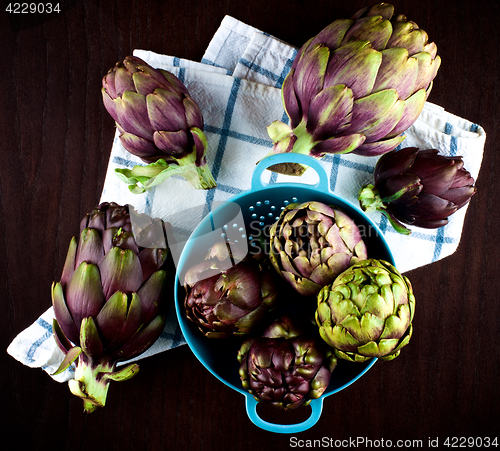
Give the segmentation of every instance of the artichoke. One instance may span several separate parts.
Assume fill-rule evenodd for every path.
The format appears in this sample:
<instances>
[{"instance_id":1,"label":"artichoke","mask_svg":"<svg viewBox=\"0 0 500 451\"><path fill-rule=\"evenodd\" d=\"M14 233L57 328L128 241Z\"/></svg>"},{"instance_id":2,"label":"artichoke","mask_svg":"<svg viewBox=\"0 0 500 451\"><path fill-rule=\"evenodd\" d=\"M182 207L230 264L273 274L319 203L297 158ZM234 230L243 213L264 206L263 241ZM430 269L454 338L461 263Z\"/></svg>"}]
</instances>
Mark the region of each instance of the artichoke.
<instances>
[{"instance_id":1,"label":"artichoke","mask_svg":"<svg viewBox=\"0 0 500 451\"><path fill-rule=\"evenodd\" d=\"M163 220L152 221L145 215L140 215L127 206L121 206L114 203L102 203L82 220L80 237L71 240L60 281L52 283L52 300L55 317L53 325L54 334L57 344L66 355L55 375L63 371L75 362L75 378L69 381L70 392L83 399L85 412L90 412L104 406L110 381L126 380L136 374L139 368L137 364L132 363L124 367L117 368L117 363L137 356L149 348L162 333L165 321L165 306L167 299L164 294L169 266L169 252L167 248Z\"/></svg>"},{"instance_id":2,"label":"artichoke","mask_svg":"<svg viewBox=\"0 0 500 451\"><path fill-rule=\"evenodd\" d=\"M318 295L318 304L316 312L316 320L321 336L327 344L334 348L336 357L355 362L362 362L374 357L384 360L391 360L398 356L402 348L409 343L412 333L412 323L415 307L415 299L409 279L399 273L394 266L384 260L368 259L350 267L338 277L333 284L324 287Z\"/></svg>"},{"instance_id":3,"label":"artichoke","mask_svg":"<svg viewBox=\"0 0 500 451\"><path fill-rule=\"evenodd\" d=\"M269 257L276 271L300 294L306 296L316 296L322 287L333 282L337 276L351 265L367 258L367 249L357 225L349 216L339 209L320 202L311 201L300 204L292 203L286 206L277 221L270 228L270 250Z\"/></svg>"},{"instance_id":4,"label":"artichoke","mask_svg":"<svg viewBox=\"0 0 500 451\"><path fill-rule=\"evenodd\" d=\"M248 334L260 326L263 320L278 304L278 279L267 258L262 253L243 255L236 245L230 246L224 240L212 246L205 260L189 268L184 278L184 286L186 293L184 303L187 318L197 325L201 332L209 338L223 338Z\"/></svg>"},{"instance_id":5,"label":"artichoke","mask_svg":"<svg viewBox=\"0 0 500 451\"><path fill-rule=\"evenodd\" d=\"M324 345L315 328L310 329L289 316L284 316L271 324L261 336L247 339L241 346L237 357L240 364L239 372L243 387L259 402L267 402L278 408L291 410L303 405L308 405L312 400L320 397L329 385L332 373L336 366L337 360L331 349Z\"/></svg>"},{"instance_id":6,"label":"artichoke","mask_svg":"<svg viewBox=\"0 0 500 451\"><path fill-rule=\"evenodd\" d=\"M436 149L419 150L415 146L384 154L377 162L374 173L374 184L367 184L362 187L358 196L361 208L368 212L379 210L388 218L394 229L403 234L412 233L403 223L424 228L438 228L447 224L449 216L468 203L471 197L475 194L474 179L464 167L462 157L439 155Z\"/></svg>"},{"instance_id":7,"label":"artichoke","mask_svg":"<svg viewBox=\"0 0 500 451\"><path fill-rule=\"evenodd\" d=\"M120 134L120 141L126 150L149 164L145 166L137 165L132 169L116 169L117 175L128 184L132 192L140 193L150 189L172 175L176 174L186 178L195 189L209 189L217 186L206 161L207 140L203 131L204 125L203 117L198 105L190 96L186 86L174 75L166 70L155 69L139 58L132 56L127 56L122 63L118 62L103 78L101 90L104 106L115 121Z\"/></svg>"},{"instance_id":8,"label":"artichoke","mask_svg":"<svg viewBox=\"0 0 500 451\"><path fill-rule=\"evenodd\" d=\"M360 11L350 19L338 19L301 47L282 86L282 100L291 124L276 121L268 127L268 133L274 143L272 153L297 152L320 158L327 154L353 153L365 156L379 156L395 148L404 140L403 132L412 125L418 117L430 92L440 64L436 43L429 43L427 33L403 15L394 15L394 6L382 3ZM291 164L275 171L299 175L305 170L303 166Z\"/></svg>"}]
</instances>

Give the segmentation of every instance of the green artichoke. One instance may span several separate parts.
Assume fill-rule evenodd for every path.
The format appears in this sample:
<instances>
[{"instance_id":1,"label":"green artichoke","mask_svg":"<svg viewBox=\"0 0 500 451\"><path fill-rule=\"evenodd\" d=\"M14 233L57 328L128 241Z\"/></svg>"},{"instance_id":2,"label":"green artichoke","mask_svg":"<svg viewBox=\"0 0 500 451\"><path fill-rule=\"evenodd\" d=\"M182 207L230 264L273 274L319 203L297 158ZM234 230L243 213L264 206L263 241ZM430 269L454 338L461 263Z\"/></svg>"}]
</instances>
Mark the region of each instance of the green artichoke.
<instances>
[{"instance_id":1,"label":"green artichoke","mask_svg":"<svg viewBox=\"0 0 500 451\"><path fill-rule=\"evenodd\" d=\"M435 43L429 43L427 33L403 15L394 16L394 6L382 3L360 11L350 19L338 19L301 47L282 86L282 100L291 124L276 121L268 127L268 133L274 143L272 153L297 152L320 158L327 154L353 153L365 156L379 156L397 147L403 140L402 132L412 125L418 117L430 92L441 61ZM292 164L275 171L299 175L306 169L302 166Z\"/></svg>"},{"instance_id":2,"label":"green artichoke","mask_svg":"<svg viewBox=\"0 0 500 451\"><path fill-rule=\"evenodd\" d=\"M337 208L329 206L320 202L311 201L300 204L292 203L285 207L279 218L272 226L270 230L270 250L269 257L276 271L300 294L306 296L316 296L322 287L333 282L337 276L354 263L367 258L367 249L357 225L349 216Z\"/></svg>"},{"instance_id":3,"label":"green artichoke","mask_svg":"<svg viewBox=\"0 0 500 451\"><path fill-rule=\"evenodd\" d=\"M132 56L127 56L122 63L118 63L103 77L101 90L104 106L115 121L120 134L120 141L125 149L150 164L146 166L137 165L132 169L116 169L117 175L128 184L132 192L141 193L157 185L172 175L179 175L186 178L195 189L209 189L217 186L206 161L207 140L203 131L204 125L203 117L198 105L190 96L186 86L173 74L165 70L154 68L139 58Z\"/></svg>"},{"instance_id":4,"label":"green artichoke","mask_svg":"<svg viewBox=\"0 0 500 451\"><path fill-rule=\"evenodd\" d=\"M205 260L189 268L184 278L184 286L186 293L184 303L187 318L197 325L201 332L209 338L223 338L248 334L257 328L267 316L277 306L279 298L278 277L263 254L254 254L242 255L236 245L230 246L224 241L220 241L212 246Z\"/></svg>"},{"instance_id":5,"label":"green artichoke","mask_svg":"<svg viewBox=\"0 0 500 451\"><path fill-rule=\"evenodd\" d=\"M362 362L374 357L384 360L391 360L398 356L402 348L408 344L412 334L412 324L415 308L415 299L409 279L399 273L394 266L384 260L368 259L352 266L337 277L333 284L324 287L318 295L318 304L316 312L316 320L321 336L327 344L334 348L336 357L356 362Z\"/></svg>"},{"instance_id":6,"label":"green artichoke","mask_svg":"<svg viewBox=\"0 0 500 451\"><path fill-rule=\"evenodd\" d=\"M465 168L462 157L440 155L436 149L429 149L421 150L415 147L410 147L387 153L379 158L375 167L374 176L374 184L364 185L360 190L358 197L361 208L366 212L381 211L389 220L394 229L400 233L409 235L411 231L404 224L425 228L437 228L448 224L448 217L467 204L476 191L473 178Z\"/></svg>"},{"instance_id":7,"label":"green artichoke","mask_svg":"<svg viewBox=\"0 0 500 451\"><path fill-rule=\"evenodd\" d=\"M240 364L239 372L243 387L251 393L257 401L269 403L275 407L289 410L294 409L302 405L308 405L312 400L320 397L329 385L332 373L336 366L337 360L333 352L322 341L315 328L309 328L288 316L284 316L271 324L261 336L249 338L242 344L237 357Z\"/></svg>"},{"instance_id":8,"label":"green artichoke","mask_svg":"<svg viewBox=\"0 0 500 451\"><path fill-rule=\"evenodd\" d=\"M137 356L145 351L158 339L164 328L166 303L168 299L164 294L170 262L163 221L159 220L153 221L145 215L140 215L127 206L121 206L114 203L102 203L82 220L80 238L72 237L60 281L52 283L52 300L55 316L53 327L56 343L66 355L55 375L61 372L75 362L75 378L69 381L69 387L72 393L83 399L85 412L90 412L104 406L110 381L125 380L135 375L140 368L134 363L117 369L117 363Z\"/></svg>"}]
</instances>

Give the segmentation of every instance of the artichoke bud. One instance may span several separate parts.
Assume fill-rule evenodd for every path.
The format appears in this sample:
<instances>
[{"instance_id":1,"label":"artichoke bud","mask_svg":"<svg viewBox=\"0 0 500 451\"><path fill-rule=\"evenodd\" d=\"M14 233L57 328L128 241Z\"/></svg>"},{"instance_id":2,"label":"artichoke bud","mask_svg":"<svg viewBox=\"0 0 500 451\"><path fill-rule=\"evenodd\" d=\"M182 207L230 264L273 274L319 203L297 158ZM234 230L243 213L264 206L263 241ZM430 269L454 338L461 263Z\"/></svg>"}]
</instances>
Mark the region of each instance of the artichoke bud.
<instances>
[{"instance_id":1,"label":"artichoke bud","mask_svg":"<svg viewBox=\"0 0 500 451\"><path fill-rule=\"evenodd\" d=\"M129 184L129 189L135 193L142 193L161 183L167 178L176 174L182 176L196 189L211 189L217 185L206 162L207 141L203 130L204 122L200 108L190 95L185 85L174 75L165 70L155 69L139 58L129 55L122 63L117 63L103 78L101 91L105 108L113 118L120 133L121 144L130 153L140 158L146 165L137 165L130 169L117 169L116 173L120 179Z\"/></svg>"},{"instance_id":2,"label":"artichoke bud","mask_svg":"<svg viewBox=\"0 0 500 451\"><path fill-rule=\"evenodd\" d=\"M361 208L366 212L381 211L389 220L394 229L403 234L410 234L411 230L406 225L427 228L436 228L444 226L448 223L450 215L467 204L476 191L474 179L464 167L462 157L440 155L436 149L429 149L421 150L415 147L411 147L392 151L380 157L375 167L374 178L374 183L362 186L358 194L358 198Z\"/></svg>"},{"instance_id":3,"label":"artichoke bud","mask_svg":"<svg viewBox=\"0 0 500 451\"><path fill-rule=\"evenodd\" d=\"M359 229L355 222L340 210L320 202L307 202L300 204L294 203L285 207L277 221L273 224L270 230L270 251L269 258L276 271L299 293L304 296L316 296L323 286L332 283L337 276L352 264L367 257L367 250Z\"/></svg>"},{"instance_id":4,"label":"artichoke bud","mask_svg":"<svg viewBox=\"0 0 500 451\"><path fill-rule=\"evenodd\" d=\"M187 318L195 324L206 337L213 338L226 338L230 336L246 335L260 327L268 316L279 304L278 276L272 270L268 261L260 254L245 254L242 247L236 244L221 241L214 244L208 252L204 260L191 266L186 272L183 283L185 291L184 306Z\"/></svg>"},{"instance_id":5,"label":"artichoke bud","mask_svg":"<svg viewBox=\"0 0 500 451\"><path fill-rule=\"evenodd\" d=\"M382 260L368 259L353 265L337 277L333 283L323 288L318 296L318 306L316 312L316 320L321 336L326 343L333 348L335 355L339 358L355 362L362 362L374 357L384 360L391 360L398 356L402 348L408 344L412 333L412 324L415 307L415 299L410 281L391 264Z\"/></svg>"},{"instance_id":6,"label":"artichoke bud","mask_svg":"<svg viewBox=\"0 0 500 451\"><path fill-rule=\"evenodd\" d=\"M65 371L71 364L75 364L75 378L69 382L71 392L83 399L85 412L92 412L98 407L104 407L110 380L126 380L137 373L138 366L133 364L117 369L117 362L135 357L150 347L163 331L165 310L167 301L164 288L173 275L165 233L165 226L162 220L153 220L145 215L138 214L131 206L121 206L114 203L102 203L82 219L80 226L80 239L73 238L70 243L61 280L52 284L52 300L55 317L53 327L56 343L66 355L55 374ZM134 230L143 231L137 238L134 234ZM145 246L157 246L163 244L163 248Z\"/></svg>"},{"instance_id":7,"label":"artichoke bud","mask_svg":"<svg viewBox=\"0 0 500 451\"><path fill-rule=\"evenodd\" d=\"M284 316L276 320L260 335L245 340L239 349L237 357L240 364L239 373L242 385L258 402L267 402L277 408L291 410L303 405L308 405L312 399L320 397L328 386L332 373L336 366L337 359L331 350L322 341L317 333L317 329L296 317Z\"/></svg>"},{"instance_id":8,"label":"artichoke bud","mask_svg":"<svg viewBox=\"0 0 500 451\"><path fill-rule=\"evenodd\" d=\"M396 148L404 139L402 133L416 121L430 92L441 62L435 43L429 42L427 33L403 15L394 15L394 6L382 3L369 8L364 8L354 15L351 20L340 19L332 23L301 47L282 86L282 99L285 111L290 120L290 126L276 121L267 128L274 145L271 153L296 152L320 158L327 154L353 153L364 156L379 156ZM276 172L299 175L306 169L288 169L282 165L270 168Z\"/></svg>"}]
</instances>

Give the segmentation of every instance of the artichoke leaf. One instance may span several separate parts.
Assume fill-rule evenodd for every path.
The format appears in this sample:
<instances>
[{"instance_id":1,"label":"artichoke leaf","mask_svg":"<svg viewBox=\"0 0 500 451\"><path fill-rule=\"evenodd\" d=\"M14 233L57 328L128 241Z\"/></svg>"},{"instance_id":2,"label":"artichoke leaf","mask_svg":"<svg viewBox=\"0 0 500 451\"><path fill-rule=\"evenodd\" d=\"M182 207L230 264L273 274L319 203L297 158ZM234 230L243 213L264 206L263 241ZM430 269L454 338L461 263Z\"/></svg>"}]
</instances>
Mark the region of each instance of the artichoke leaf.
<instances>
[{"instance_id":1,"label":"artichoke leaf","mask_svg":"<svg viewBox=\"0 0 500 451\"><path fill-rule=\"evenodd\" d=\"M97 315L104 304L106 299L103 292L99 270L97 265L82 262L76 269L69 280L66 288L65 297L68 310L71 312L76 326L79 328L83 318Z\"/></svg>"},{"instance_id":2,"label":"artichoke leaf","mask_svg":"<svg viewBox=\"0 0 500 451\"><path fill-rule=\"evenodd\" d=\"M73 347L72 343L71 343L63 332L56 318L54 318L52 327L54 339L55 339L58 346L65 354Z\"/></svg>"},{"instance_id":3,"label":"artichoke leaf","mask_svg":"<svg viewBox=\"0 0 500 451\"><path fill-rule=\"evenodd\" d=\"M284 123L277 120L273 122L267 127L267 131L269 136L274 143L281 141L286 138L293 134L293 129L289 125Z\"/></svg>"},{"instance_id":4,"label":"artichoke leaf","mask_svg":"<svg viewBox=\"0 0 500 451\"><path fill-rule=\"evenodd\" d=\"M121 98L115 99L115 104L117 121L122 129L127 130L128 133L131 133L145 139L151 139L154 131L148 118L148 110L145 97L132 91L128 90L123 93Z\"/></svg>"},{"instance_id":5,"label":"artichoke leaf","mask_svg":"<svg viewBox=\"0 0 500 451\"><path fill-rule=\"evenodd\" d=\"M122 345L130 339L142 327L142 322L141 301L135 292L128 296L120 290L113 294L95 319L96 322L107 348L111 349Z\"/></svg>"},{"instance_id":6,"label":"artichoke leaf","mask_svg":"<svg viewBox=\"0 0 500 451\"><path fill-rule=\"evenodd\" d=\"M72 237L68 250L65 261L61 277L61 284L65 287L74 271L76 266L75 267L76 256L78 248L78 241L76 237Z\"/></svg>"},{"instance_id":7,"label":"artichoke leaf","mask_svg":"<svg viewBox=\"0 0 500 451\"><path fill-rule=\"evenodd\" d=\"M283 84L282 83L281 96L282 102L287 115L290 119L290 125L292 129L296 127L301 121L301 110L294 87L293 76L295 70L292 66L292 68L285 78ZM294 61L293 65L296 65L300 58L300 55L297 55Z\"/></svg>"},{"instance_id":8,"label":"artichoke leaf","mask_svg":"<svg viewBox=\"0 0 500 451\"><path fill-rule=\"evenodd\" d=\"M182 97L178 94L158 87L155 91L146 96L147 111L146 116L154 130L184 130L188 128L184 107L182 101Z\"/></svg>"},{"instance_id":9,"label":"artichoke leaf","mask_svg":"<svg viewBox=\"0 0 500 451\"><path fill-rule=\"evenodd\" d=\"M398 339L386 339L382 340L378 340L378 342L371 341L358 347L358 352L362 355L368 357L383 357L388 355L392 353L397 346L399 341Z\"/></svg>"},{"instance_id":10,"label":"artichoke leaf","mask_svg":"<svg viewBox=\"0 0 500 451\"><path fill-rule=\"evenodd\" d=\"M293 81L293 88L302 107L302 117L307 119L309 110L309 102L323 87L324 78L330 54L330 49L323 45L319 44L312 47L306 54L302 55L297 64L296 72Z\"/></svg>"},{"instance_id":11,"label":"artichoke leaf","mask_svg":"<svg viewBox=\"0 0 500 451\"><path fill-rule=\"evenodd\" d=\"M349 315L339 324L357 341L358 344L378 339L384 329L384 320L375 315L368 313L366 313L359 318Z\"/></svg>"},{"instance_id":12,"label":"artichoke leaf","mask_svg":"<svg viewBox=\"0 0 500 451\"><path fill-rule=\"evenodd\" d=\"M102 356L104 348L95 323L93 317L87 317L82 319L80 331L80 343L83 353L87 355L91 359L97 361Z\"/></svg>"},{"instance_id":13,"label":"artichoke leaf","mask_svg":"<svg viewBox=\"0 0 500 451\"><path fill-rule=\"evenodd\" d=\"M123 368L112 372L107 372L102 374L102 380L124 381L129 379L135 376L139 371L139 365L135 364L130 364Z\"/></svg>"},{"instance_id":14,"label":"artichoke leaf","mask_svg":"<svg viewBox=\"0 0 500 451\"><path fill-rule=\"evenodd\" d=\"M139 259L133 251L128 249L122 249L118 247L113 247L106 255L99 264L99 268L101 277L102 289L106 298L109 299L116 291L120 291L128 293L135 292L142 286L142 271ZM95 317L99 312L91 316Z\"/></svg>"},{"instance_id":15,"label":"artichoke leaf","mask_svg":"<svg viewBox=\"0 0 500 451\"><path fill-rule=\"evenodd\" d=\"M163 330L165 323L165 317L159 314L155 319L137 333L112 356L119 360L127 360L141 354L149 348L157 339Z\"/></svg>"},{"instance_id":16,"label":"artichoke leaf","mask_svg":"<svg viewBox=\"0 0 500 451\"><path fill-rule=\"evenodd\" d=\"M59 321L57 325L71 342L78 343L79 332L77 327L66 303L61 282L55 283L52 284L51 296L52 294L52 301L54 312ZM64 339L60 342L64 345Z\"/></svg>"},{"instance_id":17,"label":"artichoke leaf","mask_svg":"<svg viewBox=\"0 0 500 451\"><path fill-rule=\"evenodd\" d=\"M382 59L382 54L371 46L370 42L365 40L356 40L334 50L328 64L324 84L325 88L339 84L347 86L354 98L358 99L369 95L372 91Z\"/></svg>"},{"instance_id":18,"label":"artichoke leaf","mask_svg":"<svg viewBox=\"0 0 500 451\"><path fill-rule=\"evenodd\" d=\"M82 352L81 348L77 346L74 346L69 350L58 368L55 372L51 374L51 376L55 376L62 373L63 372L77 359Z\"/></svg>"}]
</instances>

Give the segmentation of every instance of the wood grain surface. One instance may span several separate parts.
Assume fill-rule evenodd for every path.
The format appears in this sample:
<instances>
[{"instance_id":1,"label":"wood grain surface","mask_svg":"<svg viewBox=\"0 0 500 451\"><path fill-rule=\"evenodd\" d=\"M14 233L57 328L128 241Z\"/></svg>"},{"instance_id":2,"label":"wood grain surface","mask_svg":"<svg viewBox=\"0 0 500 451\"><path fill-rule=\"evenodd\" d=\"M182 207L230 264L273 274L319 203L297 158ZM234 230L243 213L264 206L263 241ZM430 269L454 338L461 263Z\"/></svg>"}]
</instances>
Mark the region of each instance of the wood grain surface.
<instances>
[{"instance_id":1,"label":"wood grain surface","mask_svg":"<svg viewBox=\"0 0 500 451\"><path fill-rule=\"evenodd\" d=\"M2 309L0 333L1 363L1 432L11 450L239 450L284 450L309 444L297 440L345 440L363 438L374 441L421 440L426 450L430 439L438 439L442 450L446 437L500 437L500 209L498 203L500 160L499 144L500 100L500 3L494 0L452 0L392 1L397 10L419 24L437 44L443 62L429 99L452 113L484 127L488 136L475 196L469 207L460 244L454 255L406 274L413 283L417 304L412 342L395 361L379 363L351 387L325 399L322 417L311 430L292 436L269 433L254 426L246 415L243 397L217 380L198 361L186 346L143 360L137 378L110 386L106 407L90 415L84 414L81 400L71 395L66 384L56 383L43 370L25 367L4 352L11 340L50 306L50 284L60 276L70 237L74 235L82 217L97 204L102 189L114 132L114 123L102 104L100 89L102 76L117 62L138 48L199 61L224 16L229 15L298 47L335 19L349 16L368 3L360 0L220 0L118 1L76 0L60 2L59 14L9 14L2 3L0 31L2 50L0 128L2 133L0 159L0 296ZM309 408L283 416L283 412L263 406L259 411L265 419L294 423L309 416ZM377 443L368 444L357 449L372 449Z\"/></svg>"}]
</instances>

